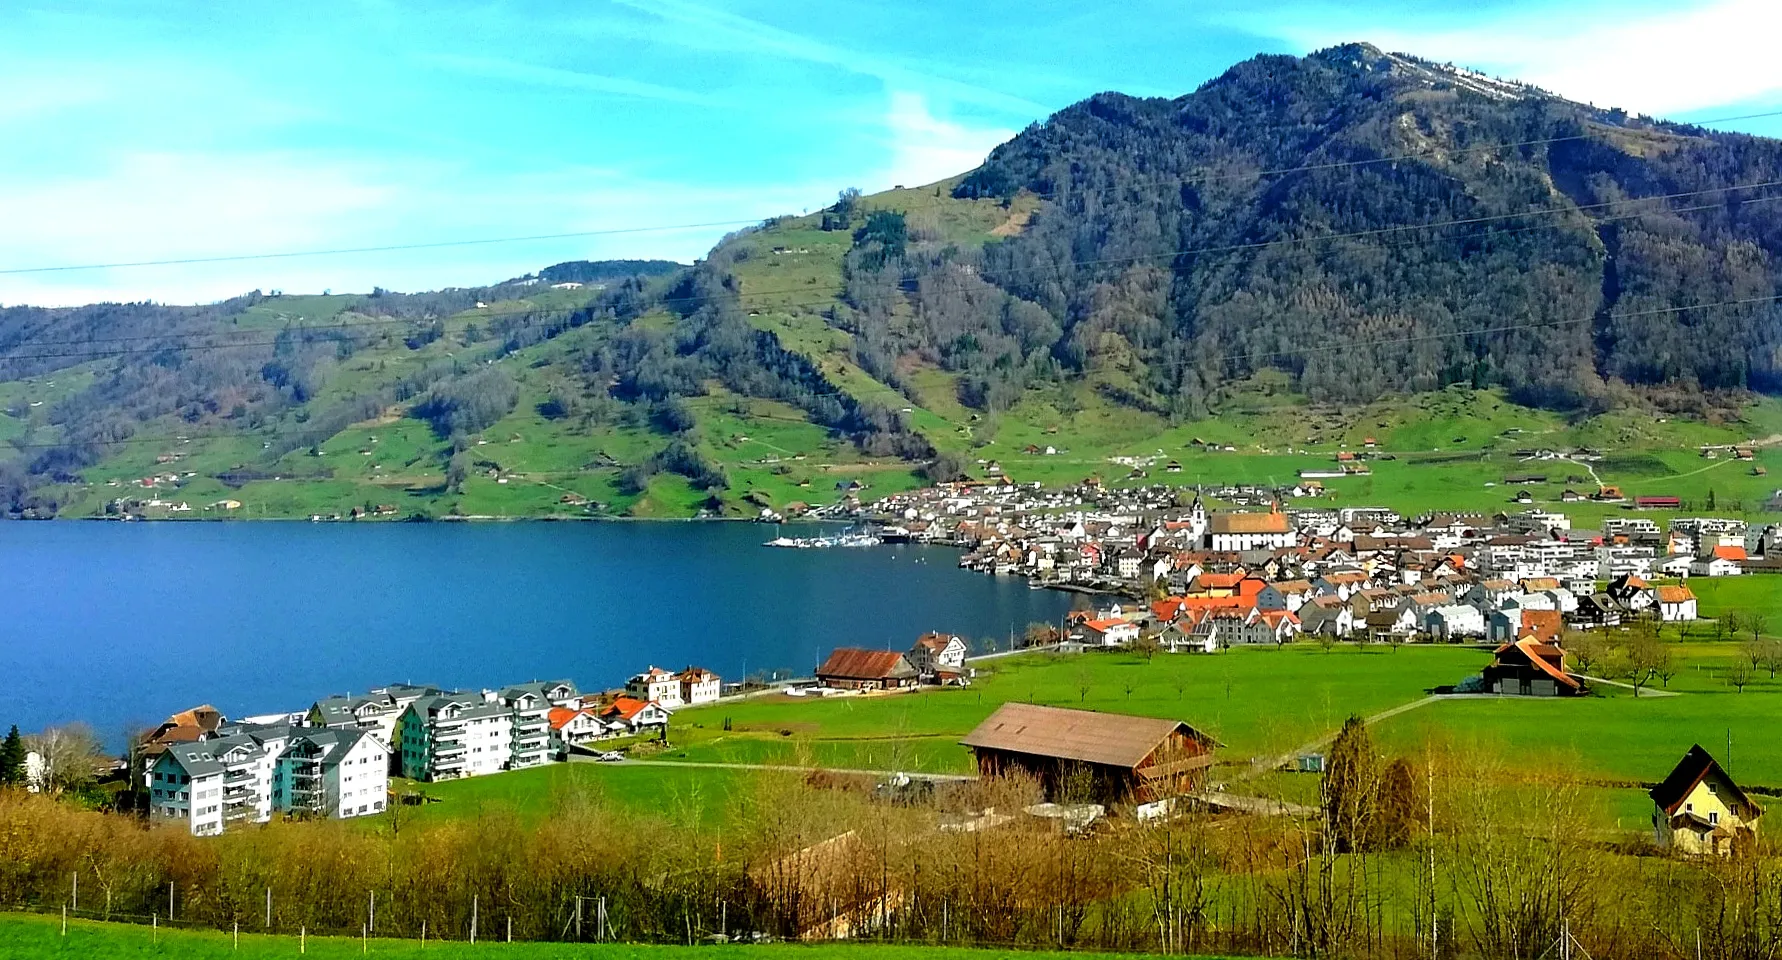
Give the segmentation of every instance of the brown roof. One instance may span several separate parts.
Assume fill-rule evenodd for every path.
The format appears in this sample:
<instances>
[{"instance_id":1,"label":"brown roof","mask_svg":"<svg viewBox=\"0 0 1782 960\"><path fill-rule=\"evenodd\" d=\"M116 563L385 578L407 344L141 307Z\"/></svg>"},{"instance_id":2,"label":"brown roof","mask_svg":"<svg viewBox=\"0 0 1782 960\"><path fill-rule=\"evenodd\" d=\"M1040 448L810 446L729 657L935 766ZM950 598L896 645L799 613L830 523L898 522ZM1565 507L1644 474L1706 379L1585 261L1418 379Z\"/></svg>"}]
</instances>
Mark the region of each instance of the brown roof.
<instances>
[{"instance_id":1,"label":"brown roof","mask_svg":"<svg viewBox=\"0 0 1782 960\"><path fill-rule=\"evenodd\" d=\"M1658 587L1655 592L1657 600L1661 603L1672 604L1685 602L1696 599L1692 591L1687 586L1664 585Z\"/></svg>"},{"instance_id":2,"label":"brown roof","mask_svg":"<svg viewBox=\"0 0 1782 960\"><path fill-rule=\"evenodd\" d=\"M1257 513L1222 513L1214 513L1210 520L1211 532L1221 534L1272 533L1287 533L1289 529L1286 515L1278 512Z\"/></svg>"},{"instance_id":3,"label":"brown roof","mask_svg":"<svg viewBox=\"0 0 1782 960\"><path fill-rule=\"evenodd\" d=\"M1134 769L1178 731L1211 748L1215 741L1183 722L1018 703L1005 703L960 743L975 749L989 749Z\"/></svg>"},{"instance_id":4,"label":"brown roof","mask_svg":"<svg viewBox=\"0 0 1782 960\"><path fill-rule=\"evenodd\" d=\"M915 677L916 671L901 652L852 648L837 648L817 671L818 677L835 677L854 680L878 680L902 677Z\"/></svg>"},{"instance_id":5,"label":"brown roof","mask_svg":"<svg viewBox=\"0 0 1782 960\"><path fill-rule=\"evenodd\" d=\"M950 635L931 632L921 635L916 642L916 646L925 648L936 653L942 653L954 638Z\"/></svg>"}]
</instances>

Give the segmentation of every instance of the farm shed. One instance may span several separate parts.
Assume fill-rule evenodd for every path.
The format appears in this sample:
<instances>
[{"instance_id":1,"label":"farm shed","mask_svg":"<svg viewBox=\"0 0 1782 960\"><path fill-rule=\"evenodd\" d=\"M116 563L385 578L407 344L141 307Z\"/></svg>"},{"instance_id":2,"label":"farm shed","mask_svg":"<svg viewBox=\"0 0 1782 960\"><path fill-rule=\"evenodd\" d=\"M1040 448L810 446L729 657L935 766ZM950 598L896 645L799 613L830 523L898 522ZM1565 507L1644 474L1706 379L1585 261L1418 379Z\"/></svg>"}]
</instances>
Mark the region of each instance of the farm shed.
<instances>
[{"instance_id":1,"label":"farm shed","mask_svg":"<svg viewBox=\"0 0 1782 960\"><path fill-rule=\"evenodd\" d=\"M974 751L981 776L990 777L1018 771L1038 777L1049 799L1109 803L1145 803L1179 795L1191 789L1201 772L1212 764L1215 741L1184 722L1007 702L960 742Z\"/></svg>"}]
</instances>

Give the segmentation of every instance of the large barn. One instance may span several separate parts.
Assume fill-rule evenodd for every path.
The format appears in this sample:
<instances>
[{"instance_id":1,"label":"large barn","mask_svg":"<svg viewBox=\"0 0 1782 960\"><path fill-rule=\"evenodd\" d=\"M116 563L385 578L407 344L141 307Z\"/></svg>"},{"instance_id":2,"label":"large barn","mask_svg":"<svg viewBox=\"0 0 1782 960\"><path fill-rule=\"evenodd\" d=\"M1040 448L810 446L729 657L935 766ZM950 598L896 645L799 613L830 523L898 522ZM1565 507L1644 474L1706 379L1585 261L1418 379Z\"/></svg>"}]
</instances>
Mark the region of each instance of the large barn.
<instances>
[{"instance_id":1,"label":"large barn","mask_svg":"<svg viewBox=\"0 0 1782 960\"><path fill-rule=\"evenodd\" d=\"M1012 772L1025 772L1039 778L1050 800L1145 803L1182 794L1192 788L1201 771L1212 764L1216 741L1183 722L1018 703L1005 703L961 742L975 752L981 776L990 777Z\"/></svg>"}]
</instances>

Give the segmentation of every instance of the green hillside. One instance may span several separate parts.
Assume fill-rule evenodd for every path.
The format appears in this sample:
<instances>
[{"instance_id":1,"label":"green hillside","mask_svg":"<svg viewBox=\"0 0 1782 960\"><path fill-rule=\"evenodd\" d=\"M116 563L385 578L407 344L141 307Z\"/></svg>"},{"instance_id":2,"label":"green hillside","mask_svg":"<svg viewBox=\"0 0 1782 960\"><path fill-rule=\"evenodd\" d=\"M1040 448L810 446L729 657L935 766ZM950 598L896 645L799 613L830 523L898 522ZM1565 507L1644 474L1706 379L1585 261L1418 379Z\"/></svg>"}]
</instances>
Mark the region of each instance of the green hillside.
<instances>
[{"instance_id":1,"label":"green hillside","mask_svg":"<svg viewBox=\"0 0 1782 960\"><path fill-rule=\"evenodd\" d=\"M1280 485L1331 467L1337 452L1372 449L1371 473L1324 480L1338 504L1377 503L1405 511L1500 509L1523 485L1543 505L1603 485L1684 499L1684 509L1759 516L1771 497L1782 427L1777 206L1738 192L1775 165L1779 144L1607 111L1510 83L1491 86L1433 64L1357 45L1297 58L1259 57L1174 101L1103 95L1066 109L999 148L977 169L938 183L863 197L851 190L815 214L774 219L729 237L691 268L657 261L568 262L489 286L410 294L295 296L256 293L212 305L101 304L67 309L0 307L0 513L31 517L740 517L839 500L845 486L868 500L940 477L989 475L992 461L1020 481ZM1589 463L1526 459L1524 451L1583 448L1603 455ZM1625 209L1626 197L1724 198L1724 202ZM1755 459L1703 455L1712 446L1753 446ZM1591 520L1620 507L1586 503L1568 509ZM1422 229L1487 224L1473 233Z\"/></svg>"}]
</instances>

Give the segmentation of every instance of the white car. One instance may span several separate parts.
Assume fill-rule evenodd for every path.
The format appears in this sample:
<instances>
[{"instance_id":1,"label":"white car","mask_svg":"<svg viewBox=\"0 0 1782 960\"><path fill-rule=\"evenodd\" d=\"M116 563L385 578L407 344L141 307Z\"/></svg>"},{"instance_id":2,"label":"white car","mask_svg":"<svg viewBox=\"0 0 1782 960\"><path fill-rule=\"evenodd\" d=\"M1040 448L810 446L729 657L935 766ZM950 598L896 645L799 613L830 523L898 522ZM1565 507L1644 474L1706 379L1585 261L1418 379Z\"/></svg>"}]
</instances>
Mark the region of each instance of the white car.
<instances>
[{"instance_id":1,"label":"white car","mask_svg":"<svg viewBox=\"0 0 1782 960\"><path fill-rule=\"evenodd\" d=\"M623 753L616 751L606 751L595 754L595 759L599 762L617 762L624 761L625 757Z\"/></svg>"}]
</instances>

